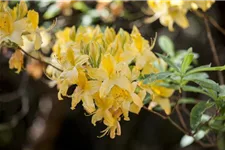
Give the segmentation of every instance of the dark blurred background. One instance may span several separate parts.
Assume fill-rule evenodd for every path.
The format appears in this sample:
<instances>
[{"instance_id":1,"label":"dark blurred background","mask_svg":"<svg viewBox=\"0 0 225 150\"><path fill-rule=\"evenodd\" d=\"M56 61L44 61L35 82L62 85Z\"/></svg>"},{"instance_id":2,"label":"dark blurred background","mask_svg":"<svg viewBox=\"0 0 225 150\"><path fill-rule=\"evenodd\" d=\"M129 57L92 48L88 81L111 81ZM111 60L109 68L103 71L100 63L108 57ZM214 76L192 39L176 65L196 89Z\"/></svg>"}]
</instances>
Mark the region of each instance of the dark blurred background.
<instances>
[{"instance_id":1,"label":"dark blurred background","mask_svg":"<svg viewBox=\"0 0 225 150\"><path fill-rule=\"evenodd\" d=\"M206 150L197 144L193 144L185 148L180 148L179 144L183 134L168 122L145 110L141 110L140 115L130 114L131 120L127 122L121 121L122 135L112 140L107 136L99 139L100 131L105 128L102 123L98 123L95 128L91 123L91 116L86 116L81 104L74 111L70 110L70 99L66 99L62 101L58 101L56 88L50 88L46 83L46 77L36 80L31 77L24 71L18 74L8 68L8 60L11 53L2 49L0 56L0 150L97 150L177 150ZM142 10L147 8L146 2L126 2L121 6L117 8L108 10L109 14L114 14L114 16L107 16L107 11L103 11L99 14L94 11L96 7L99 9L109 9L108 6L102 6L94 2L84 2L86 6L76 6L76 9L68 9L68 6L64 6L50 17L42 17L51 6L54 11L53 3L31 2L28 3L30 9L34 9L40 13L40 24L47 26L57 17L58 19L57 24L54 30L57 30L66 26L78 25L100 25L101 27L110 26L114 28L118 31L120 27L129 32L132 30L132 26L136 25L142 34L147 39L151 39L157 31L158 35L168 35L173 41L177 50L193 47L193 51L199 54L198 64L200 65L212 63L214 66L212 54L205 30L204 21L191 12L188 13L188 18L190 22L190 27L184 30L175 25L175 32L170 32L157 21L151 24L146 24L142 22L146 16ZM225 64L225 36L211 25L212 34L221 63ZM207 13L212 17L225 29L225 2L216 2ZM210 78L218 82L217 73L210 73ZM158 52L162 52L157 43L153 51ZM205 99L198 95L190 95L197 99L200 98ZM188 125L188 116L184 114ZM124 15L118 15L122 10ZM171 117L177 121L176 116ZM15 6L15 1L10 4ZM187 105L190 110L192 105Z\"/></svg>"}]
</instances>

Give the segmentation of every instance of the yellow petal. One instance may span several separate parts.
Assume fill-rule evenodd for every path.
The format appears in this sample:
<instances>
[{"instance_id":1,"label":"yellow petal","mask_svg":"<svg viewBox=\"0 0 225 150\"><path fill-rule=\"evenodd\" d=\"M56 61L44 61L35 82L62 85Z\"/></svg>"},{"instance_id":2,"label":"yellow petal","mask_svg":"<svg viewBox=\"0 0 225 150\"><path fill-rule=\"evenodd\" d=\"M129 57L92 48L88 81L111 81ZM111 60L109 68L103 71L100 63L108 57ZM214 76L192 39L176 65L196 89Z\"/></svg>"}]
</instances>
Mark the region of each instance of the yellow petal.
<instances>
[{"instance_id":1,"label":"yellow petal","mask_svg":"<svg viewBox=\"0 0 225 150\"><path fill-rule=\"evenodd\" d=\"M80 102L83 95L83 89L79 88L81 87L76 87L76 88L73 94L72 95L71 109L74 110L77 104Z\"/></svg>"},{"instance_id":2,"label":"yellow petal","mask_svg":"<svg viewBox=\"0 0 225 150\"><path fill-rule=\"evenodd\" d=\"M103 123L107 126L114 126L116 121L115 117L114 119L111 112L107 110L104 112L104 119Z\"/></svg>"},{"instance_id":3,"label":"yellow petal","mask_svg":"<svg viewBox=\"0 0 225 150\"><path fill-rule=\"evenodd\" d=\"M94 105L93 97L89 95L84 95L82 99L83 99L83 106L88 113L91 113L95 111L95 103Z\"/></svg>"},{"instance_id":4,"label":"yellow petal","mask_svg":"<svg viewBox=\"0 0 225 150\"><path fill-rule=\"evenodd\" d=\"M104 80L99 90L100 99L101 98L107 97L106 96L110 91L111 89L114 85L113 81L108 79L107 79L105 80Z\"/></svg>"},{"instance_id":5,"label":"yellow petal","mask_svg":"<svg viewBox=\"0 0 225 150\"><path fill-rule=\"evenodd\" d=\"M115 73L115 70L116 62L112 55L108 54L107 54L103 56L100 66L100 68L105 70L107 72L108 76L109 76Z\"/></svg>"},{"instance_id":6,"label":"yellow petal","mask_svg":"<svg viewBox=\"0 0 225 150\"><path fill-rule=\"evenodd\" d=\"M84 91L90 94L91 95L92 95L99 91L100 85L101 87L101 82L99 81L88 81L85 86L85 87Z\"/></svg>"},{"instance_id":7,"label":"yellow petal","mask_svg":"<svg viewBox=\"0 0 225 150\"><path fill-rule=\"evenodd\" d=\"M9 68L11 69L15 69L13 68L17 69L16 73L19 73L21 71L23 64L24 60L22 59L24 59L24 55L23 54L20 50L16 50L15 53L13 53L9 61Z\"/></svg>"},{"instance_id":8,"label":"yellow petal","mask_svg":"<svg viewBox=\"0 0 225 150\"><path fill-rule=\"evenodd\" d=\"M187 20L186 14L180 13L178 14L177 15L175 19L175 22L180 26L183 28L187 28L189 25L188 18Z\"/></svg>"},{"instance_id":9,"label":"yellow petal","mask_svg":"<svg viewBox=\"0 0 225 150\"><path fill-rule=\"evenodd\" d=\"M129 101L125 101L122 103L122 107L121 108L123 113L124 119L124 120L129 121L130 120L129 115L130 106L130 102Z\"/></svg>"},{"instance_id":10,"label":"yellow petal","mask_svg":"<svg viewBox=\"0 0 225 150\"><path fill-rule=\"evenodd\" d=\"M123 89L129 91L127 92L131 92L132 91L132 87L131 82L124 76L119 77L114 79L112 79L112 82L113 84L118 86Z\"/></svg>"},{"instance_id":11,"label":"yellow petal","mask_svg":"<svg viewBox=\"0 0 225 150\"><path fill-rule=\"evenodd\" d=\"M19 6L19 14L18 15L19 19L24 17L27 13L28 8L27 7L26 2L25 4L24 0L21 0Z\"/></svg>"},{"instance_id":12,"label":"yellow petal","mask_svg":"<svg viewBox=\"0 0 225 150\"><path fill-rule=\"evenodd\" d=\"M91 121L94 126L95 126L97 121L99 121L103 119L104 113L102 109L98 109L92 117L92 120Z\"/></svg>"},{"instance_id":13,"label":"yellow petal","mask_svg":"<svg viewBox=\"0 0 225 150\"><path fill-rule=\"evenodd\" d=\"M161 106L161 107L165 112L168 116L171 112L171 109L170 102L168 98L163 98L159 96L153 95L153 99L152 100Z\"/></svg>"},{"instance_id":14,"label":"yellow petal","mask_svg":"<svg viewBox=\"0 0 225 150\"><path fill-rule=\"evenodd\" d=\"M107 74L103 69L95 68L88 68L87 71L88 71L88 75L93 79L98 79L96 80L102 81L107 78L108 75Z\"/></svg>"},{"instance_id":15,"label":"yellow petal","mask_svg":"<svg viewBox=\"0 0 225 150\"><path fill-rule=\"evenodd\" d=\"M137 104L132 103L130 106L130 112L137 114L139 114L139 113L141 109L142 108L136 105Z\"/></svg>"},{"instance_id":16,"label":"yellow petal","mask_svg":"<svg viewBox=\"0 0 225 150\"><path fill-rule=\"evenodd\" d=\"M152 89L154 93L155 93L160 96L168 98L168 97L173 96L171 95L175 92L173 91L175 90L164 87L155 85L150 87L152 88Z\"/></svg>"},{"instance_id":17,"label":"yellow petal","mask_svg":"<svg viewBox=\"0 0 225 150\"><path fill-rule=\"evenodd\" d=\"M139 107L141 108L143 105L143 103L141 99L137 94L133 93L131 94L133 102Z\"/></svg>"},{"instance_id":18,"label":"yellow petal","mask_svg":"<svg viewBox=\"0 0 225 150\"><path fill-rule=\"evenodd\" d=\"M37 50L41 48L42 41L42 37L41 37L40 33L36 33L36 38L35 39L34 46L35 50Z\"/></svg>"},{"instance_id":19,"label":"yellow petal","mask_svg":"<svg viewBox=\"0 0 225 150\"><path fill-rule=\"evenodd\" d=\"M69 87L69 84L67 80L63 80L59 85L58 99L61 100L63 100L62 96L67 96L67 91Z\"/></svg>"},{"instance_id":20,"label":"yellow petal","mask_svg":"<svg viewBox=\"0 0 225 150\"><path fill-rule=\"evenodd\" d=\"M38 27L39 19L39 15L36 11L32 10L29 10L27 16L32 25L33 29L36 29Z\"/></svg>"}]
</instances>

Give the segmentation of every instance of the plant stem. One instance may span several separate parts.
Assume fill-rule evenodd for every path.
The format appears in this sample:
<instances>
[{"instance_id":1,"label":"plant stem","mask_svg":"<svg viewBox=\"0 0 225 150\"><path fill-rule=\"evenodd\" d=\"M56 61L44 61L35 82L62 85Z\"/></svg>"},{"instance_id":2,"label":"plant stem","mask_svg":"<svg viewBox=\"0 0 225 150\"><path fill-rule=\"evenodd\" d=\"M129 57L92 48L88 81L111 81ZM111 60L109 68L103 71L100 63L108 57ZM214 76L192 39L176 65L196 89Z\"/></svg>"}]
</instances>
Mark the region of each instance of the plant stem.
<instances>
[{"instance_id":1,"label":"plant stem","mask_svg":"<svg viewBox=\"0 0 225 150\"><path fill-rule=\"evenodd\" d=\"M207 20L218 30L223 34L225 35L225 29L220 26L216 21L215 19L207 15L202 13L203 12L198 11L194 11L194 13L198 16L202 18L206 18L203 16L207 16Z\"/></svg>"},{"instance_id":2,"label":"plant stem","mask_svg":"<svg viewBox=\"0 0 225 150\"><path fill-rule=\"evenodd\" d=\"M179 109L179 107L176 107L176 111L178 115L179 120L181 124L185 130L189 130L188 129L182 115Z\"/></svg>"},{"instance_id":3,"label":"plant stem","mask_svg":"<svg viewBox=\"0 0 225 150\"><path fill-rule=\"evenodd\" d=\"M179 130L185 134L188 135L190 134L187 132L175 122L169 117L168 118L168 119L171 123L172 124Z\"/></svg>"},{"instance_id":4,"label":"plant stem","mask_svg":"<svg viewBox=\"0 0 225 150\"><path fill-rule=\"evenodd\" d=\"M220 62L216 49L212 36L210 28L208 22L207 16L204 16L204 21L207 33L207 36L210 44L211 50L213 54L213 58L216 65L219 66L220 66L221 63ZM219 71L217 72L220 84L224 84L224 80L223 75L221 71Z\"/></svg>"},{"instance_id":5,"label":"plant stem","mask_svg":"<svg viewBox=\"0 0 225 150\"><path fill-rule=\"evenodd\" d=\"M30 57L31 57L31 58L43 63L51 66L61 72L62 72L64 71L55 66L50 63L47 62L37 58L31 55L25 51L21 48L19 48L24 54Z\"/></svg>"},{"instance_id":6,"label":"plant stem","mask_svg":"<svg viewBox=\"0 0 225 150\"><path fill-rule=\"evenodd\" d=\"M145 106L142 107L142 108L150 112L155 114L163 119L166 119L164 120L168 119L168 117L161 114L155 111L149 109Z\"/></svg>"}]
</instances>

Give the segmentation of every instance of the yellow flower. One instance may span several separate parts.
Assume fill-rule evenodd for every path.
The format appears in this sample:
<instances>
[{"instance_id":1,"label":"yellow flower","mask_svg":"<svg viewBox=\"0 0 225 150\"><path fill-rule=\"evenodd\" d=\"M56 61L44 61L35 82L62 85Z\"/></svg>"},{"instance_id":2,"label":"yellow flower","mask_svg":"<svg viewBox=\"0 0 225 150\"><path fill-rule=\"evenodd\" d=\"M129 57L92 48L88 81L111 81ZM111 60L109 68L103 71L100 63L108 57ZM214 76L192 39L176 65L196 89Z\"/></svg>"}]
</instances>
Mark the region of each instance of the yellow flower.
<instances>
[{"instance_id":1,"label":"yellow flower","mask_svg":"<svg viewBox=\"0 0 225 150\"><path fill-rule=\"evenodd\" d=\"M36 11L32 10L29 10L27 16L27 32L30 34L23 35L23 38L27 39L33 43L33 46L35 50L37 50L41 48L42 42L42 38L40 33L41 31L38 27L39 19L39 15ZM24 45L26 44L25 42Z\"/></svg>"},{"instance_id":2,"label":"yellow flower","mask_svg":"<svg viewBox=\"0 0 225 150\"><path fill-rule=\"evenodd\" d=\"M15 43L19 45L22 45L22 34L24 31L26 27L25 25L26 21L24 18L23 18L19 20L15 20L13 17L12 13L7 9L1 12L0 13L0 45L3 41L7 42L10 41Z\"/></svg>"},{"instance_id":3,"label":"yellow flower","mask_svg":"<svg viewBox=\"0 0 225 150\"><path fill-rule=\"evenodd\" d=\"M189 1L183 0L148 0L147 2L149 6L154 13L154 15L146 20L150 23L158 19L159 19L161 24L168 27L170 31L174 31L173 24L176 23L181 27L183 28L187 28L189 25L188 19L187 19L186 15L189 10L196 10L199 8L200 8L204 11L205 11L211 7L211 6L214 2L214 0L200 0L202 1L196 0Z\"/></svg>"},{"instance_id":4,"label":"yellow flower","mask_svg":"<svg viewBox=\"0 0 225 150\"><path fill-rule=\"evenodd\" d=\"M91 113L95 111L95 105L93 99L94 94L99 90L101 83L102 82L96 81L88 81L84 72L80 72L79 71L78 76L77 86L72 96L72 98L71 109L75 109L76 105L82 100L83 104L83 106L88 113Z\"/></svg>"},{"instance_id":5,"label":"yellow flower","mask_svg":"<svg viewBox=\"0 0 225 150\"><path fill-rule=\"evenodd\" d=\"M12 55L9 61L9 68L11 69L15 69L13 68L17 69L16 73L19 73L21 70L23 66L24 59L24 55L23 54L20 50L16 50Z\"/></svg>"},{"instance_id":6,"label":"yellow flower","mask_svg":"<svg viewBox=\"0 0 225 150\"><path fill-rule=\"evenodd\" d=\"M2 2L0 2L0 20L1 18L0 27L0 44L3 42L12 42L16 44L20 47L29 47L25 45L28 44L32 43L34 46L35 50L39 49L42 43L39 27L38 29L39 15L39 14L33 10L28 11L26 3L24 1L20 1L20 3L12 9L8 7L6 3Z\"/></svg>"},{"instance_id":7,"label":"yellow flower","mask_svg":"<svg viewBox=\"0 0 225 150\"><path fill-rule=\"evenodd\" d=\"M146 65L149 65L149 63L152 63L156 61L157 59L157 58L153 52L151 51L155 45L156 37L154 39L151 44L150 46L149 43L149 42L142 37L138 29L134 26L131 34L132 40L133 41L132 45L131 45L133 49L132 50L134 53L136 61L136 68L139 70L143 69Z\"/></svg>"},{"instance_id":8,"label":"yellow flower","mask_svg":"<svg viewBox=\"0 0 225 150\"><path fill-rule=\"evenodd\" d=\"M101 137L109 133L110 134L110 138L115 138L115 135L121 135L121 128L119 123L120 119L120 114L121 116L122 112L120 109L115 111L109 108L111 108L113 104L113 100L107 99L108 98L104 99L100 98L98 93L96 94L95 95L95 102L98 108L94 113L94 114L92 117L92 124L95 125L97 121L101 121L103 118L103 122L107 127L106 129L102 131L103 135Z\"/></svg>"},{"instance_id":9,"label":"yellow flower","mask_svg":"<svg viewBox=\"0 0 225 150\"><path fill-rule=\"evenodd\" d=\"M193 1L189 1L185 3L185 5L190 7L194 10L197 10L199 8L203 10L203 11L207 11L212 5L215 1L216 0L201 0L203 1L195 0L191 0Z\"/></svg>"},{"instance_id":10,"label":"yellow flower","mask_svg":"<svg viewBox=\"0 0 225 150\"><path fill-rule=\"evenodd\" d=\"M109 92L114 85L120 86L119 87L128 91L131 91L131 85L129 80L124 76L120 76L119 72L117 72L117 67L119 66L111 54L105 54L103 57L101 62L99 68L91 68L88 70L88 74L91 78L96 79L103 82L101 86L99 91L100 95L101 98L106 97Z\"/></svg>"},{"instance_id":11,"label":"yellow flower","mask_svg":"<svg viewBox=\"0 0 225 150\"><path fill-rule=\"evenodd\" d=\"M150 103L148 108L151 109L157 105L157 104L161 106L161 107L165 112L168 116L171 112L171 108L169 98L173 93L175 91L172 89L166 88L159 85L158 84L163 81L158 80L153 83L145 85L144 84L140 82L139 85L142 89L144 89L151 95L152 103Z\"/></svg>"},{"instance_id":12,"label":"yellow flower","mask_svg":"<svg viewBox=\"0 0 225 150\"><path fill-rule=\"evenodd\" d=\"M145 87L138 85L138 79L141 75L159 72L154 66L154 63L160 61L151 50L153 49L155 43L155 39L150 43L142 37L140 33L135 26L131 34L121 29L117 34L112 28L107 28L103 31L101 31L99 26L95 27L80 27L75 31L75 27L67 28L56 33L57 40L53 49L52 62L57 64L62 71L60 73L49 66L46 71L50 73L50 78L56 81L59 89L58 96L59 100L64 96L72 98L71 109L75 109L78 103L82 101L84 109L92 116L92 124L96 126L96 122L101 121L107 126L105 130L102 131L103 135L109 134L111 138L115 138L116 135L121 135L121 128L119 122L122 118L127 121L130 120L129 113L132 112L138 114L143 105L143 101L146 96L146 92L155 93L152 96L155 102L158 102L165 111L169 114L168 105L164 108L164 103L160 101L160 98L169 98L170 95L163 95L167 90L157 86L156 84ZM70 85L77 85L72 95L67 95L67 91Z\"/></svg>"}]
</instances>

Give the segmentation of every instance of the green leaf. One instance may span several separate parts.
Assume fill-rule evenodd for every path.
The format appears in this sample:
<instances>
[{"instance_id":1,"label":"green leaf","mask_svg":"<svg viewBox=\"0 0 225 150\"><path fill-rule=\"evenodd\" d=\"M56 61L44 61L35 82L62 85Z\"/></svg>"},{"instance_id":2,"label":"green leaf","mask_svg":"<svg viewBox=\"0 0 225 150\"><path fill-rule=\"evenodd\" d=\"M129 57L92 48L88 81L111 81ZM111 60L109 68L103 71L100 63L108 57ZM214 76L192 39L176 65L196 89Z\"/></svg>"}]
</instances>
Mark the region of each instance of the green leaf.
<instances>
[{"instance_id":1,"label":"green leaf","mask_svg":"<svg viewBox=\"0 0 225 150\"><path fill-rule=\"evenodd\" d=\"M208 75L205 73L196 73L188 75L183 78L183 81L190 81L194 82L202 87L207 89L211 89L215 91L219 92L220 90L219 84L214 81L210 79L207 79Z\"/></svg>"},{"instance_id":2,"label":"green leaf","mask_svg":"<svg viewBox=\"0 0 225 150\"><path fill-rule=\"evenodd\" d=\"M192 62L193 58L194 58L194 54L191 52L189 52L189 53L185 55L184 59L181 65L181 73L184 73L182 74L186 73L187 70Z\"/></svg>"},{"instance_id":3,"label":"green leaf","mask_svg":"<svg viewBox=\"0 0 225 150\"><path fill-rule=\"evenodd\" d=\"M225 116L218 116L213 119L218 120L222 121L225 120Z\"/></svg>"},{"instance_id":4,"label":"green leaf","mask_svg":"<svg viewBox=\"0 0 225 150\"><path fill-rule=\"evenodd\" d=\"M193 92L197 93L206 94L207 96L207 93L203 90L200 88L195 87L193 86L185 85L187 86L182 86L182 90L188 92Z\"/></svg>"},{"instance_id":5,"label":"green leaf","mask_svg":"<svg viewBox=\"0 0 225 150\"><path fill-rule=\"evenodd\" d=\"M200 85L201 87L214 90L215 91L219 92L220 90L219 84L214 81L210 79L198 79L194 80L191 80L194 82Z\"/></svg>"},{"instance_id":6,"label":"green leaf","mask_svg":"<svg viewBox=\"0 0 225 150\"><path fill-rule=\"evenodd\" d=\"M203 91L204 89L209 96L210 94L210 97L214 100L218 100L218 95L217 91L216 91L213 89L209 89L203 88Z\"/></svg>"},{"instance_id":7,"label":"green leaf","mask_svg":"<svg viewBox=\"0 0 225 150\"><path fill-rule=\"evenodd\" d=\"M210 120L209 123L209 127L215 130L222 131L222 133L225 129L225 127L223 121L224 120L218 120L212 119L214 120Z\"/></svg>"},{"instance_id":8,"label":"green leaf","mask_svg":"<svg viewBox=\"0 0 225 150\"><path fill-rule=\"evenodd\" d=\"M193 130L196 130L198 126L199 126L201 122L201 118L203 114L207 109L211 108L214 104L215 103L209 102L200 102L194 106L191 111L190 116L190 125Z\"/></svg>"},{"instance_id":9,"label":"green leaf","mask_svg":"<svg viewBox=\"0 0 225 150\"><path fill-rule=\"evenodd\" d=\"M56 16L60 13L60 8L56 5L58 4L52 4L47 10L44 14L43 17L46 19L50 19Z\"/></svg>"},{"instance_id":10,"label":"green leaf","mask_svg":"<svg viewBox=\"0 0 225 150\"><path fill-rule=\"evenodd\" d=\"M178 90L180 89L180 86L175 84L168 83L164 82L162 82L156 85L160 86L173 89Z\"/></svg>"},{"instance_id":11,"label":"green leaf","mask_svg":"<svg viewBox=\"0 0 225 150\"><path fill-rule=\"evenodd\" d=\"M224 66L210 67L212 65L208 64L210 65L206 65L202 66L192 69L191 70L187 72L187 74L191 74L199 72L212 71L221 71L225 70L225 64Z\"/></svg>"},{"instance_id":12,"label":"green leaf","mask_svg":"<svg viewBox=\"0 0 225 150\"><path fill-rule=\"evenodd\" d=\"M162 80L167 78L173 73L169 72L159 72L161 73L151 74L147 75L145 79L143 81L144 84L148 84L158 80Z\"/></svg>"},{"instance_id":13,"label":"green leaf","mask_svg":"<svg viewBox=\"0 0 225 150\"><path fill-rule=\"evenodd\" d=\"M175 53L174 50L174 45L172 41L169 37L162 35L164 36L160 36L158 40L158 43L161 49L170 56L173 57L174 57Z\"/></svg>"},{"instance_id":14,"label":"green leaf","mask_svg":"<svg viewBox=\"0 0 225 150\"><path fill-rule=\"evenodd\" d=\"M198 102L193 98L183 98L179 100L178 103L179 104L196 104Z\"/></svg>"},{"instance_id":15,"label":"green leaf","mask_svg":"<svg viewBox=\"0 0 225 150\"><path fill-rule=\"evenodd\" d=\"M73 3L72 7L77 10L80 10L82 12L86 12L90 9L85 3L81 1L76 1L78 2Z\"/></svg>"},{"instance_id":16,"label":"green leaf","mask_svg":"<svg viewBox=\"0 0 225 150\"><path fill-rule=\"evenodd\" d=\"M183 80L192 81L190 80L195 80L196 78L201 79L207 79L209 77L207 73L193 73L195 74L191 74L184 77Z\"/></svg>"},{"instance_id":17,"label":"green leaf","mask_svg":"<svg viewBox=\"0 0 225 150\"><path fill-rule=\"evenodd\" d=\"M219 96L221 98L225 98L225 85L221 85L220 87Z\"/></svg>"},{"instance_id":18,"label":"green leaf","mask_svg":"<svg viewBox=\"0 0 225 150\"><path fill-rule=\"evenodd\" d=\"M156 53L159 57L163 59L171 68L173 68L178 72L180 72L179 68L167 57L158 53Z\"/></svg>"},{"instance_id":19,"label":"green leaf","mask_svg":"<svg viewBox=\"0 0 225 150\"><path fill-rule=\"evenodd\" d=\"M219 150L224 150L225 148L225 136L224 132L219 132L218 134L217 141L217 145Z\"/></svg>"},{"instance_id":20,"label":"green leaf","mask_svg":"<svg viewBox=\"0 0 225 150\"><path fill-rule=\"evenodd\" d=\"M171 59L175 64L180 65L181 65L181 63L183 60L186 54L189 53L187 50L179 50L178 52L177 50L175 57L171 58ZM200 56L196 53L192 52L194 56L193 60L193 64L194 62L196 65L197 58Z\"/></svg>"},{"instance_id":21,"label":"green leaf","mask_svg":"<svg viewBox=\"0 0 225 150\"><path fill-rule=\"evenodd\" d=\"M151 99L151 95L148 93L147 93L143 101L144 106L145 105L149 103Z\"/></svg>"}]
</instances>

